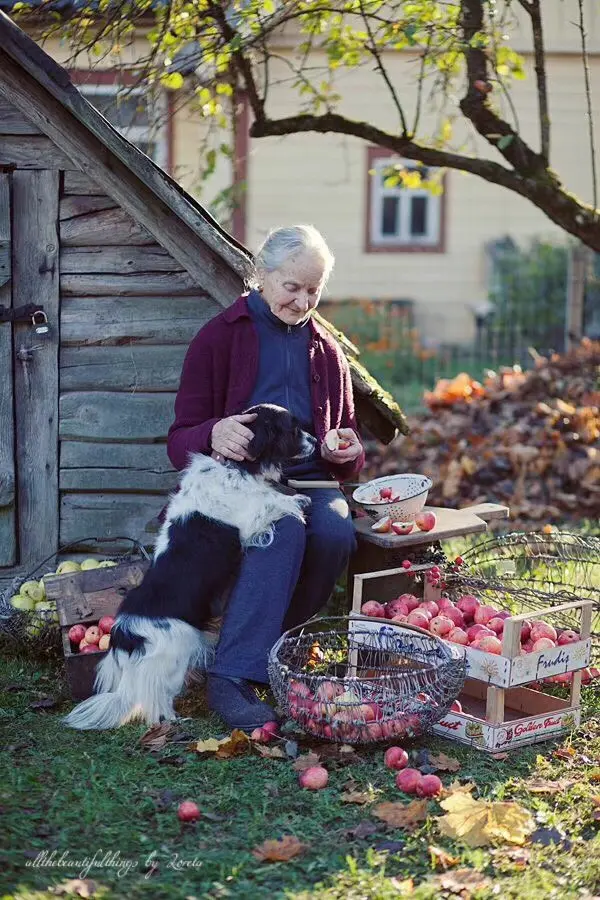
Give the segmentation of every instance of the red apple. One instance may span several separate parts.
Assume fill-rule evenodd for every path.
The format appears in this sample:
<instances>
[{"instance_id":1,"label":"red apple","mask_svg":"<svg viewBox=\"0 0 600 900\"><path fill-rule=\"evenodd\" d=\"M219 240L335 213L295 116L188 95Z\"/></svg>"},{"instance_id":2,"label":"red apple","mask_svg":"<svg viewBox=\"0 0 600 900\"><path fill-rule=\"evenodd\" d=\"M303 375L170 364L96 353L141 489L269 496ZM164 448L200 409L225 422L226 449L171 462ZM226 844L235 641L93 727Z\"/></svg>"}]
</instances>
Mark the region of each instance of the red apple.
<instances>
[{"instance_id":1,"label":"red apple","mask_svg":"<svg viewBox=\"0 0 600 900\"><path fill-rule=\"evenodd\" d=\"M200 817L201 813L197 805L192 801L187 800L180 803L178 807L177 814L180 821L187 822L197 821Z\"/></svg>"},{"instance_id":2,"label":"red apple","mask_svg":"<svg viewBox=\"0 0 600 900\"><path fill-rule=\"evenodd\" d=\"M315 695L317 699L329 701L333 700L344 692L344 689L342 685L331 681L324 681L318 687Z\"/></svg>"},{"instance_id":3,"label":"red apple","mask_svg":"<svg viewBox=\"0 0 600 900\"><path fill-rule=\"evenodd\" d=\"M328 782L328 773L326 769L320 766L313 766L299 773L298 780L302 789L311 790L319 790L325 788Z\"/></svg>"},{"instance_id":4,"label":"red apple","mask_svg":"<svg viewBox=\"0 0 600 900\"><path fill-rule=\"evenodd\" d=\"M451 711L458 713L462 713L463 711L462 705L460 701L458 699L454 701L453 702L451 706Z\"/></svg>"},{"instance_id":5,"label":"red apple","mask_svg":"<svg viewBox=\"0 0 600 900\"><path fill-rule=\"evenodd\" d=\"M397 599L407 606L409 613L418 608L420 602L418 598L413 594L409 593L405 593L400 595Z\"/></svg>"},{"instance_id":6,"label":"red apple","mask_svg":"<svg viewBox=\"0 0 600 900\"><path fill-rule=\"evenodd\" d=\"M442 596L438 601L439 610L444 611L451 608L456 610L455 604L446 596Z\"/></svg>"},{"instance_id":7,"label":"red apple","mask_svg":"<svg viewBox=\"0 0 600 900\"><path fill-rule=\"evenodd\" d=\"M423 777L422 773L419 770L411 768L404 768L403 770L399 771L395 779L396 785L402 792L409 794L414 794L417 792L417 788Z\"/></svg>"},{"instance_id":8,"label":"red apple","mask_svg":"<svg viewBox=\"0 0 600 900\"><path fill-rule=\"evenodd\" d=\"M572 630L564 630L558 635L557 642L558 646L563 646L572 643L577 642L581 639L579 633Z\"/></svg>"},{"instance_id":9,"label":"red apple","mask_svg":"<svg viewBox=\"0 0 600 900\"><path fill-rule=\"evenodd\" d=\"M115 622L115 618L112 616L104 616L99 620L98 627L102 634L109 634Z\"/></svg>"},{"instance_id":10,"label":"red apple","mask_svg":"<svg viewBox=\"0 0 600 900\"><path fill-rule=\"evenodd\" d=\"M394 533L398 535L408 535L413 529L415 523L409 522L391 522L391 528Z\"/></svg>"},{"instance_id":11,"label":"red apple","mask_svg":"<svg viewBox=\"0 0 600 900\"><path fill-rule=\"evenodd\" d=\"M407 615L398 614L393 617L390 621L395 622L401 624L407 622Z\"/></svg>"},{"instance_id":12,"label":"red apple","mask_svg":"<svg viewBox=\"0 0 600 900\"><path fill-rule=\"evenodd\" d=\"M462 595L458 600L456 604L457 608L462 612L466 620L472 620L476 610L480 604L478 598L473 595Z\"/></svg>"},{"instance_id":13,"label":"red apple","mask_svg":"<svg viewBox=\"0 0 600 900\"><path fill-rule=\"evenodd\" d=\"M80 648L79 652L84 653L99 652L99 648L97 644L86 644Z\"/></svg>"},{"instance_id":14,"label":"red apple","mask_svg":"<svg viewBox=\"0 0 600 900\"><path fill-rule=\"evenodd\" d=\"M275 721L267 721L261 728L272 735L277 735L279 731L279 723Z\"/></svg>"},{"instance_id":15,"label":"red apple","mask_svg":"<svg viewBox=\"0 0 600 900\"><path fill-rule=\"evenodd\" d=\"M410 611L406 604L398 598L396 598L385 604L385 611L386 617L392 619L396 615L407 615Z\"/></svg>"},{"instance_id":16,"label":"red apple","mask_svg":"<svg viewBox=\"0 0 600 900\"><path fill-rule=\"evenodd\" d=\"M573 672L565 672L555 676L555 682L561 684L568 684L572 682L573 676Z\"/></svg>"},{"instance_id":17,"label":"red apple","mask_svg":"<svg viewBox=\"0 0 600 900\"><path fill-rule=\"evenodd\" d=\"M424 511L417 514L415 518L415 523L420 531L428 532L434 529L436 525L436 517L435 513L428 511Z\"/></svg>"},{"instance_id":18,"label":"red apple","mask_svg":"<svg viewBox=\"0 0 600 900\"><path fill-rule=\"evenodd\" d=\"M403 748L396 746L392 746L386 750L384 757L384 762L387 767L394 770L401 770L407 767L409 759L408 755Z\"/></svg>"},{"instance_id":19,"label":"red apple","mask_svg":"<svg viewBox=\"0 0 600 900\"><path fill-rule=\"evenodd\" d=\"M504 619L499 617L500 616L496 616L488 621L487 626L492 630L498 635L502 635L504 628Z\"/></svg>"},{"instance_id":20,"label":"red apple","mask_svg":"<svg viewBox=\"0 0 600 900\"><path fill-rule=\"evenodd\" d=\"M79 651L82 651L84 647L89 646L90 646L86 640L85 639L85 635L84 637L80 642L78 646Z\"/></svg>"},{"instance_id":21,"label":"red apple","mask_svg":"<svg viewBox=\"0 0 600 900\"><path fill-rule=\"evenodd\" d=\"M422 797L431 797L439 795L443 788L442 782L437 775L431 774L423 776L416 786L416 795Z\"/></svg>"},{"instance_id":22,"label":"red apple","mask_svg":"<svg viewBox=\"0 0 600 900\"><path fill-rule=\"evenodd\" d=\"M393 492L391 487L383 487L379 489L379 493L380 499L385 500L389 500L393 497Z\"/></svg>"},{"instance_id":23,"label":"red apple","mask_svg":"<svg viewBox=\"0 0 600 900\"><path fill-rule=\"evenodd\" d=\"M86 627L81 624L75 624L69 629L68 636L72 644L79 646L85 637Z\"/></svg>"},{"instance_id":24,"label":"red apple","mask_svg":"<svg viewBox=\"0 0 600 900\"><path fill-rule=\"evenodd\" d=\"M363 604L361 608L361 614L367 616L381 618L385 618L386 616L384 606L376 601L371 600Z\"/></svg>"},{"instance_id":25,"label":"red apple","mask_svg":"<svg viewBox=\"0 0 600 900\"><path fill-rule=\"evenodd\" d=\"M552 649L556 647L556 643L551 638L545 637L541 637L534 641L532 650L535 652Z\"/></svg>"},{"instance_id":26,"label":"red apple","mask_svg":"<svg viewBox=\"0 0 600 900\"><path fill-rule=\"evenodd\" d=\"M439 615L432 618L429 624L429 630L434 634L440 636L444 636L453 630L454 625L451 619L443 615Z\"/></svg>"},{"instance_id":27,"label":"red apple","mask_svg":"<svg viewBox=\"0 0 600 900\"><path fill-rule=\"evenodd\" d=\"M388 533L391 529L391 519L389 516L385 516L371 525L371 530L377 533Z\"/></svg>"},{"instance_id":28,"label":"red apple","mask_svg":"<svg viewBox=\"0 0 600 900\"><path fill-rule=\"evenodd\" d=\"M467 645L469 641L467 633L462 628L455 627L446 635L446 639L452 642L462 645Z\"/></svg>"},{"instance_id":29,"label":"red apple","mask_svg":"<svg viewBox=\"0 0 600 900\"><path fill-rule=\"evenodd\" d=\"M523 620L521 627L521 632L520 636L521 644L529 640L531 632L531 623L527 620Z\"/></svg>"},{"instance_id":30,"label":"red apple","mask_svg":"<svg viewBox=\"0 0 600 900\"><path fill-rule=\"evenodd\" d=\"M101 636L100 629L96 626L91 626L86 629L85 635L85 639L88 644L98 644Z\"/></svg>"},{"instance_id":31,"label":"red apple","mask_svg":"<svg viewBox=\"0 0 600 900\"><path fill-rule=\"evenodd\" d=\"M456 607L452 606L440 607L440 612L452 620L453 624L457 627L461 628L465 625L464 614Z\"/></svg>"},{"instance_id":32,"label":"red apple","mask_svg":"<svg viewBox=\"0 0 600 900\"><path fill-rule=\"evenodd\" d=\"M414 625L427 630L429 625L429 618L426 613L420 610L414 610L407 616L407 622L412 625Z\"/></svg>"},{"instance_id":33,"label":"red apple","mask_svg":"<svg viewBox=\"0 0 600 900\"><path fill-rule=\"evenodd\" d=\"M469 642L473 642L477 637L486 635L490 636L494 636L495 634L492 630L482 625L477 624L470 626L467 630L467 634Z\"/></svg>"},{"instance_id":34,"label":"red apple","mask_svg":"<svg viewBox=\"0 0 600 900\"><path fill-rule=\"evenodd\" d=\"M532 652L533 648L533 642L530 638L523 643L522 648L525 652L525 653L529 653Z\"/></svg>"},{"instance_id":35,"label":"red apple","mask_svg":"<svg viewBox=\"0 0 600 900\"><path fill-rule=\"evenodd\" d=\"M531 639L535 642L541 638L546 638L551 640L555 643L557 640L557 633L555 628L551 625L542 621L533 621L531 629Z\"/></svg>"},{"instance_id":36,"label":"red apple","mask_svg":"<svg viewBox=\"0 0 600 900\"><path fill-rule=\"evenodd\" d=\"M432 618L439 614L439 608L438 604L434 601L424 601L418 606L419 610L424 610L429 612Z\"/></svg>"},{"instance_id":37,"label":"red apple","mask_svg":"<svg viewBox=\"0 0 600 900\"><path fill-rule=\"evenodd\" d=\"M485 652L500 655L502 651L502 642L495 636L485 636L478 639L479 649Z\"/></svg>"},{"instance_id":38,"label":"red apple","mask_svg":"<svg viewBox=\"0 0 600 900\"><path fill-rule=\"evenodd\" d=\"M102 635L98 644L98 649L101 651L107 651L110 647L110 634L107 633Z\"/></svg>"},{"instance_id":39,"label":"red apple","mask_svg":"<svg viewBox=\"0 0 600 900\"><path fill-rule=\"evenodd\" d=\"M497 610L493 607L485 605L484 606L480 605L475 611L474 616L474 620L476 624L487 625L491 619L497 616Z\"/></svg>"},{"instance_id":40,"label":"red apple","mask_svg":"<svg viewBox=\"0 0 600 900\"><path fill-rule=\"evenodd\" d=\"M375 722L371 722L366 725L364 730L367 739L373 741L377 741L381 740L383 736L382 731L382 727L379 723Z\"/></svg>"}]
</instances>

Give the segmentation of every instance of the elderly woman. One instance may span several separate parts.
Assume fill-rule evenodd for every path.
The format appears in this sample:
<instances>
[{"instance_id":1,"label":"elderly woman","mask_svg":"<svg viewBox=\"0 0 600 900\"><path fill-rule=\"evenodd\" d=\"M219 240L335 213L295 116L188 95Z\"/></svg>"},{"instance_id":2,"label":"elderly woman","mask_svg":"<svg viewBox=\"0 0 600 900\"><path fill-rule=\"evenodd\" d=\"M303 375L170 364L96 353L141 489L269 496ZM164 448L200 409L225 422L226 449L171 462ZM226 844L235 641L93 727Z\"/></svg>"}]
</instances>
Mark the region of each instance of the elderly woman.
<instances>
[{"instance_id":1,"label":"elderly woman","mask_svg":"<svg viewBox=\"0 0 600 900\"><path fill-rule=\"evenodd\" d=\"M201 329L188 348L175 405L175 420L168 434L168 456L177 469L185 468L190 452L215 453L229 460L244 461L251 436L251 417L239 413L257 403L274 403L290 410L315 439L309 456L284 470L284 476L304 480L349 480L356 476L364 462L364 451L358 438L349 366L336 340L312 318L335 260L321 234L312 225L278 228L267 237L256 257L256 288L243 295ZM207 689L209 706L232 727L252 729L276 718L273 709L259 698L253 686L268 683L267 666L268 652L283 631L301 623L324 606L356 545L348 505L336 484L329 488L304 489L312 502L306 526L290 516L277 522L274 541L268 548L251 548L244 557L240 573L229 598L214 662L209 671ZM338 429L349 444L345 449L330 450L323 441L329 429Z\"/></svg>"}]
</instances>

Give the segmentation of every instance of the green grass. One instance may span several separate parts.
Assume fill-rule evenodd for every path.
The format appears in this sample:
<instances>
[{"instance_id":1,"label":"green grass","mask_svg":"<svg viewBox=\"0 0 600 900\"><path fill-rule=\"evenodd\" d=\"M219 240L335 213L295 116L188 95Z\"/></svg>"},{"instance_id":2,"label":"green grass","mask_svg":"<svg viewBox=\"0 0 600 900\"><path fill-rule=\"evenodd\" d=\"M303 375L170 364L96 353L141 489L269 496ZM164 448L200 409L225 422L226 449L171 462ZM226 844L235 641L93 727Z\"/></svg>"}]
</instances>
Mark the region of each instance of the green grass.
<instances>
[{"instance_id":1,"label":"green grass","mask_svg":"<svg viewBox=\"0 0 600 900\"><path fill-rule=\"evenodd\" d=\"M592 818L592 795L600 792L600 703L595 691L585 691L585 726L567 742L577 751L571 761L552 757L552 743L522 750L499 762L466 748L437 739L421 739L411 746L439 749L461 760L460 778L474 780L483 796L498 799L516 798L534 812L540 827L556 829L570 844L561 847L532 844L530 865L522 873L508 860L484 850L469 850L439 836L433 816L441 811L433 801L429 820L414 834L388 830L363 807L340 803L340 792L350 776L362 789L372 784L381 800L399 799L391 774L383 766L381 749L359 751L351 766L330 765L330 784L316 794L300 791L290 762L247 757L224 761L198 757L187 750L188 740L151 754L138 743L145 728L133 725L111 733L75 733L61 727L60 718L70 707L59 667L5 654L1 667L2 689L0 714L2 783L0 789L0 895L16 898L51 896L50 889L80 874L82 867L74 862L113 853L112 864L96 865L86 874L96 882L100 896L131 898L286 898L290 900L359 900L402 896L397 883L412 877L417 898L443 896L434 885L428 846L435 843L460 857L461 864L480 870L492 879L491 887L474 896L510 898L591 897L600 885L600 839ZM250 852L259 842L286 834L295 835L310 845L307 853L289 863L259 863ZM576 782L572 788L553 797L527 794L519 783L535 773L551 779L567 775ZM184 709L195 714L183 727L194 739L223 733L220 721L203 713L199 696ZM196 825L181 827L176 816L177 802L188 797L195 800L206 815ZM66 853L72 864L61 868L32 866L35 855L43 851ZM365 840L353 840L348 831L365 819L381 826ZM58 700L56 708L36 711L29 704L48 694ZM376 850L385 841L393 841L392 852ZM153 875L146 875L153 858L159 865Z\"/></svg>"}]
</instances>

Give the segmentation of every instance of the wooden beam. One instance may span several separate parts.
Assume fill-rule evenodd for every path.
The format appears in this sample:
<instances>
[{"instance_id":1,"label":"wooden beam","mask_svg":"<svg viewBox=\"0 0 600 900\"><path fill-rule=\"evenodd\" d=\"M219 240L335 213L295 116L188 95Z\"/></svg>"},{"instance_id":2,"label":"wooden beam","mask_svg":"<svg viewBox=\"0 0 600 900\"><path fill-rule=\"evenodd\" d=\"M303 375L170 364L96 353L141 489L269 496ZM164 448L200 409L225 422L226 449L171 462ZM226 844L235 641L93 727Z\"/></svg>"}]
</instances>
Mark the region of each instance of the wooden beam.
<instances>
[{"instance_id":1,"label":"wooden beam","mask_svg":"<svg viewBox=\"0 0 600 900\"><path fill-rule=\"evenodd\" d=\"M241 291L243 284L240 277L220 255L207 243L157 195L154 182L162 176L156 167L147 166L144 180L135 174L131 166L142 167L139 151L132 147L128 152L126 143L114 130L106 128L101 116L92 111L87 117L86 125L81 123L64 104L48 93L50 78L41 70L38 82L4 53L0 58L0 91L25 114L72 160L72 164L61 168L80 168L154 236L190 274L199 286L206 290L224 307L228 307ZM190 215L194 208L188 203ZM84 106L82 97L77 103Z\"/></svg>"},{"instance_id":2,"label":"wooden beam","mask_svg":"<svg viewBox=\"0 0 600 900\"><path fill-rule=\"evenodd\" d=\"M150 232L136 221L126 212L119 207L112 209L104 209L63 220L60 227L61 247L94 247L108 245L156 245L155 239Z\"/></svg>"},{"instance_id":3,"label":"wooden beam","mask_svg":"<svg viewBox=\"0 0 600 900\"><path fill-rule=\"evenodd\" d=\"M188 271L173 273L137 273L117 275L89 274L65 274L60 277L61 296L99 296L110 294L123 297L136 296L192 296L198 294L198 286Z\"/></svg>"},{"instance_id":4,"label":"wooden beam","mask_svg":"<svg viewBox=\"0 0 600 900\"><path fill-rule=\"evenodd\" d=\"M119 208L117 203L110 197L103 195L73 195L61 197L59 208L59 217L61 222L73 218L89 214L93 212L104 211Z\"/></svg>"},{"instance_id":5,"label":"wooden beam","mask_svg":"<svg viewBox=\"0 0 600 900\"><path fill-rule=\"evenodd\" d=\"M85 538L92 538L81 545L92 549L97 548L93 538L99 536L106 538L115 537L114 543L102 544L103 551L108 554L116 549L131 549L131 543L115 540L119 536L127 536L138 540L146 546L151 546L157 538L155 534L147 530L146 525L159 514L164 504L164 499L154 494L133 494L111 493L104 494L66 493L61 497L60 530L61 545Z\"/></svg>"},{"instance_id":6,"label":"wooden beam","mask_svg":"<svg viewBox=\"0 0 600 900\"><path fill-rule=\"evenodd\" d=\"M62 249L60 257L60 268L62 277L69 274L89 274L93 273L126 275L162 272L179 272L185 274L176 260L158 244L144 247L113 246L109 247L77 247Z\"/></svg>"},{"instance_id":7,"label":"wooden beam","mask_svg":"<svg viewBox=\"0 0 600 900\"><path fill-rule=\"evenodd\" d=\"M37 562L58 548L58 396L59 250L57 224L58 220L59 177L58 171L18 171L13 172L14 277L13 286L13 302L17 307L34 301L43 305L50 325L50 334L38 337L30 324L16 324L15 329L15 407L18 411L16 422L16 449L18 462L18 503L19 549L21 562Z\"/></svg>"},{"instance_id":8,"label":"wooden beam","mask_svg":"<svg viewBox=\"0 0 600 900\"><path fill-rule=\"evenodd\" d=\"M5 135L42 134L21 111L17 109L3 97L0 97L0 134Z\"/></svg>"},{"instance_id":9,"label":"wooden beam","mask_svg":"<svg viewBox=\"0 0 600 900\"><path fill-rule=\"evenodd\" d=\"M108 391L177 392L187 345L183 343L164 346L142 346L134 344L122 346L94 346L62 347L60 354L60 392L97 390Z\"/></svg>"},{"instance_id":10,"label":"wooden beam","mask_svg":"<svg viewBox=\"0 0 600 900\"><path fill-rule=\"evenodd\" d=\"M94 181L87 175L81 172L72 170L64 171L63 182L63 195L105 195L105 191L103 187Z\"/></svg>"},{"instance_id":11,"label":"wooden beam","mask_svg":"<svg viewBox=\"0 0 600 900\"><path fill-rule=\"evenodd\" d=\"M74 168L75 164L50 140L46 137L33 135L17 136L2 136L0 143L0 165L22 169L31 169L38 170ZM2 89L2 84L0 79L0 92ZM1 73L1 56L0 58L0 75Z\"/></svg>"},{"instance_id":12,"label":"wooden beam","mask_svg":"<svg viewBox=\"0 0 600 900\"><path fill-rule=\"evenodd\" d=\"M202 326L220 310L211 298L201 296L179 297L131 297L125 301L119 297L101 297L64 298L61 307L61 345L82 345L183 344L188 344Z\"/></svg>"},{"instance_id":13,"label":"wooden beam","mask_svg":"<svg viewBox=\"0 0 600 900\"><path fill-rule=\"evenodd\" d=\"M140 442L151 442L164 441L173 418L174 394L128 393L98 392L75 392L62 395L60 399L60 439Z\"/></svg>"},{"instance_id":14,"label":"wooden beam","mask_svg":"<svg viewBox=\"0 0 600 900\"><path fill-rule=\"evenodd\" d=\"M173 469L168 459L165 443L155 444L113 443L108 444L84 441L62 441L60 457L60 487L62 491L93 491L98 493L134 491L138 493L157 493L164 494L174 489L180 474Z\"/></svg>"},{"instance_id":15,"label":"wooden beam","mask_svg":"<svg viewBox=\"0 0 600 900\"><path fill-rule=\"evenodd\" d=\"M16 561L15 481L13 367L12 326L10 322L0 323L0 566L12 566ZM10 273L11 223L10 196L10 175L0 172L0 244L7 247L7 263L4 270L0 269L0 305L10 308L12 304L12 287Z\"/></svg>"}]
</instances>

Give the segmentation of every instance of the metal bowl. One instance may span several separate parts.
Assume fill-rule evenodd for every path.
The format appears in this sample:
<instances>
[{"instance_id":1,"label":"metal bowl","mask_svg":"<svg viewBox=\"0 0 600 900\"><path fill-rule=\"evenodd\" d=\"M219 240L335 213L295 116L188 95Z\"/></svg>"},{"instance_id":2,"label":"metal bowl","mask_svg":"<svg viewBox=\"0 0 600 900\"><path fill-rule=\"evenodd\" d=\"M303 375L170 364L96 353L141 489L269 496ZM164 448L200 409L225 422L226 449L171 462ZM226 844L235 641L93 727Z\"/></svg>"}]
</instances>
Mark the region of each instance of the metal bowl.
<instances>
[{"instance_id":1,"label":"metal bowl","mask_svg":"<svg viewBox=\"0 0 600 900\"><path fill-rule=\"evenodd\" d=\"M374 479L355 489L352 496L354 501L361 506L372 516L377 519L389 516L395 521L413 521L416 515L423 510L427 500L428 493L434 483L427 477L419 474L401 474L385 476ZM393 500L374 499L379 495L379 489L386 487L392 488Z\"/></svg>"}]
</instances>

